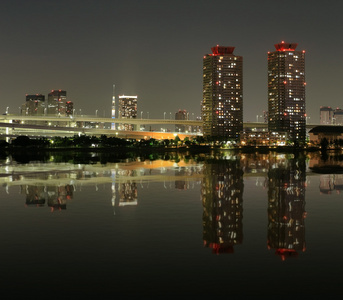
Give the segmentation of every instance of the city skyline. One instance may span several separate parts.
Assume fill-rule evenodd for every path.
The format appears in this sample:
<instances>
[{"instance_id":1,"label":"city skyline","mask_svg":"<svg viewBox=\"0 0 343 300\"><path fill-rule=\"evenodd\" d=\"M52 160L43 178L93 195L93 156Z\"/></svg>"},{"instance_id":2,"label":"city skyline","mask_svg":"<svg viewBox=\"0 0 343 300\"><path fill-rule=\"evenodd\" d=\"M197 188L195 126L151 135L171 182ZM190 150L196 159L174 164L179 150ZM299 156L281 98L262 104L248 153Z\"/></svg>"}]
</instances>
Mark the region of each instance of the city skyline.
<instances>
[{"instance_id":1,"label":"city skyline","mask_svg":"<svg viewBox=\"0 0 343 300\"><path fill-rule=\"evenodd\" d=\"M342 75L343 60L340 56L341 42L338 38L342 24L340 13L343 4L338 1L328 1L323 5L316 1L289 1L275 6L272 1L212 1L210 5L204 1L125 1L41 1L3 0L0 5L2 42L0 49L1 76L0 81L0 112L4 113L9 106L9 113L17 113L19 108L25 101L25 94L47 94L54 88L68 91L68 100L72 101L76 110L88 114L111 115L112 87L116 85L116 95L139 95L138 114L146 118L149 111L150 118L164 118L164 112L175 114L179 109L186 110L192 115L200 116L202 95L202 57L213 45L234 46L236 52L244 58L243 122L255 122L267 109L267 52L273 50L273 45L283 40L300 45L306 52L306 111L309 123L319 123L320 107L329 104L332 108L341 107L341 87L338 81Z\"/></svg>"}]
</instances>

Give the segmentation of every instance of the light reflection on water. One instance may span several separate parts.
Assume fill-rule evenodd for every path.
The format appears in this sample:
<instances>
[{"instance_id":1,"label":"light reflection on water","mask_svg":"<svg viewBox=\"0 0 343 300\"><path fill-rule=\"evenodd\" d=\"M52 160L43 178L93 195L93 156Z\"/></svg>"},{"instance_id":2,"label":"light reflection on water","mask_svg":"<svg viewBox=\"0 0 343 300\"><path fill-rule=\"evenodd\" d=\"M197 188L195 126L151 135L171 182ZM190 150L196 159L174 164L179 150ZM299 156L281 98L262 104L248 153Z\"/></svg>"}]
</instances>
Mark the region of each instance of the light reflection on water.
<instances>
[{"instance_id":1,"label":"light reflection on water","mask_svg":"<svg viewBox=\"0 0 343 300\"><path fill-rule=\"evenodd\" d=\"M341 161L333 158L323 161L319 155L297 156L287 154L230 154L226 155L206 155L198 157L180 157L170 160L129 160L124 162L85 164L31 162L27 164L18 164L8 158L0 164L0 224L1 288L11 292L19 290L31 294L46 296L51 295L41 286L58 284L59 290L67 296L86 295L108 296L199 295L281 295L336 295L340 293L340 272L342 265L339 245L342 241L342 202L343 174L337 173L322 174L313 172L314 168L332 164L341 165Z\"/></svg>"}]
</instances>

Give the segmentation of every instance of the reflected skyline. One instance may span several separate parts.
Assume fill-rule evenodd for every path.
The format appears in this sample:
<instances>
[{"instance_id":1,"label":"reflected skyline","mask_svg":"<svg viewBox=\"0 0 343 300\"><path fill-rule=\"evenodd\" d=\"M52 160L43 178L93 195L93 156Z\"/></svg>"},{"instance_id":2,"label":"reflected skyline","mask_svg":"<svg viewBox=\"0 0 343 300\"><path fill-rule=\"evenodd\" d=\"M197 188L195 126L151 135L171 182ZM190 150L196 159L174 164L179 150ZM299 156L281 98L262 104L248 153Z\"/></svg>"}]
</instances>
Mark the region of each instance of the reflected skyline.
<instances>
[{"instance_id":1,"label":"reflected skyline","mask_svg":"<svg viewBox=\"0 0 343 300\"><path fill-rule=\"evenodd\" d=\"M162 182L165 189L175 189L181 192L191 189L199 189L200 199L203 204L203 239L204 247L211 248L213 254L234 253L234 247L243 243L244 185L244 177L254 178L256 187L266 191L268 227L267 232L267 247L272 250L284 260L288 257L295 256L306 250L305 235L305 191L310 182L309 177L319 175L310 172L310 166L319 162L318 157L295 157L291 154L259 154L235 154L229 153L225 155L216 153L197 159L191 159L187 156L179 156L177 160L129 161L118 163L85 165L62 163L33 163L17 166L15 162L2 164L0 181L7 192L10 193L10 187L20 186L20 193L25 196L25 206L49 207L51 212L66 210L69 203L83 186L94 186L96 193L100 186L111 187L111 205L115 216L117 209L125 209L125 206L137 206L140 202L140 190L149 188L150 182ZM319 174L320 181L319 192L328 194L336 188L338 193L342 186L343 174ZM18 172L14 172L11 166L15 166Z\"/></svg>"},{"instance_id":2,"label":"reflected skyline","mask_svg":"<svg viewBox=\"0 0 343 300\"><path fill-rule=\"evenodd\" d=\"M0 219L1 255L1 281L4 288L20 284L24 289L33 288L46 296L46 289L41 289L41 284L49 285L51 278L64 278L63 292L71 296L82 289L95 295L112 293L113 289L122 296L132 287L138 297L143 290L148 295L163 294L172 286L175 291L189 291L190 295L201 295L205 288L209 295L262 295L279 293L288 297L295 295L326 295L339 291L340 285L341 256L340 249L330 242L339 241L343 227L341 214L343 202L338 191L343 174L325 174L312 172L312 157L306 155L217 152L191 156L187 154L158 157L154 160L130 159L119 162L84 164L57 161L45 163L34 161L21 165L14 161L0 160L0 204L2 215ZM52 269L51 262L53 253L66 253ZM314 156L315 165L331 163L331 159L322 160ZM230 292L215 288L224 286L230 282ZM328 187L332 193L321 192ZM35 284L40 277L40 286ZM241 285L247 283L247 290Z\"/></svg>"}]
</instances>

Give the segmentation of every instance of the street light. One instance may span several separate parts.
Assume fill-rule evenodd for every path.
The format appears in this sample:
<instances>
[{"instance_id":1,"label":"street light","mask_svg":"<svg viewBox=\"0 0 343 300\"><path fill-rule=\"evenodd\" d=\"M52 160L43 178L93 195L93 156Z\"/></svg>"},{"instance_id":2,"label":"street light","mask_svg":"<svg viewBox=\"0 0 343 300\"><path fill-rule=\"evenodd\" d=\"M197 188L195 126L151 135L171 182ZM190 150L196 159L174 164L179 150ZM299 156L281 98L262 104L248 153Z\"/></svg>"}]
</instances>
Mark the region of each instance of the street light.
<instances>
[{"instance_id":1,"label":"street light","mask_svg":"<svg viewBox=\"0 0 343 300\"><path fill-rule=\"evenodd\" d=\"M147 112L147 119L149 119L149 112Z\"/></svg>"},{"instance_id":2,"label":"street light","mask_svg":"<svg viewBox=\"0 0 343 300\"><path fill-rule=\"evenodd\" d=\"M7 107L6 109L6 113L7 115L9 111L9 107Z\"/></svg>"},{"instance_id":3,"label":"street light","mask_svg":"<svg viewBox=\"0 0 343 300\"><path fill-rule=\"evenodd\" d=\"M164 119L165 121L166 112L164 112Z\"/></svg>"},{"instance_id":4,"label":"street light","mask_svg":"<svg viewBox=\"0 0 343 300\"><path fill-rule=\"evenodd\" d=\"M141 120L142 118L143 110L142 112L141 110Z\"/></svg>"},{"instance_id":5,"label":"street light","mask_svg":"<svg viewBox=\"0 0 343 300\"><path fill-rule=\"evenodd\" d=\"M171 119L171 111L170 113L170 121Z\"/></svg>"},{"instance_id":6,"label":"street light","mask_svg":"<svg viewBox=\"0 0 343 300\"><path fill-rule=\"evenodd\" d=\"M96 118L98 114L98 110L96 110L95 112Z\"/></svg>"}]
</instances>

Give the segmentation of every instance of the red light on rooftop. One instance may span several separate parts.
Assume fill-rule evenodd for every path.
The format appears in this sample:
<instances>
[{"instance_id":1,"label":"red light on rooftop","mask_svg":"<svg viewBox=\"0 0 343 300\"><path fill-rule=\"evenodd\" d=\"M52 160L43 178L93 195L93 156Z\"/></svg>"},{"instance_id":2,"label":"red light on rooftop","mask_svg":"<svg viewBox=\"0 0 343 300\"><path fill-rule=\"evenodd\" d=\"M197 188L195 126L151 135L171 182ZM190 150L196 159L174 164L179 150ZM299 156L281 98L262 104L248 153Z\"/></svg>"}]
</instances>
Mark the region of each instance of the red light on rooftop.
<instances>
[{"instance_id":1,"label":"red light on rooftop","mask_svg":"<svg viewBox=\"0 0 343 300\"><path fill-rule=\"evenodd\" d=\"M285 43L283 40L282 42L274 45L277 51L294 51L296 48L298 44L296 43Z\"/></svg>"},{"instance_id":2,"label":"red light on rooftop","mask_svg":"<svg viewBox=\"0 0 343 300\"><path fill-rule=\"evenodd\" d=\"M219 46L218 44L216 47L212 47L211 49L212 51L212 55L216 56L223 55L232 55L235 48L236 47Z\"/></svg>"}]
</instances>

